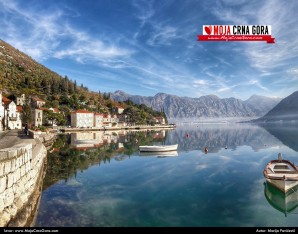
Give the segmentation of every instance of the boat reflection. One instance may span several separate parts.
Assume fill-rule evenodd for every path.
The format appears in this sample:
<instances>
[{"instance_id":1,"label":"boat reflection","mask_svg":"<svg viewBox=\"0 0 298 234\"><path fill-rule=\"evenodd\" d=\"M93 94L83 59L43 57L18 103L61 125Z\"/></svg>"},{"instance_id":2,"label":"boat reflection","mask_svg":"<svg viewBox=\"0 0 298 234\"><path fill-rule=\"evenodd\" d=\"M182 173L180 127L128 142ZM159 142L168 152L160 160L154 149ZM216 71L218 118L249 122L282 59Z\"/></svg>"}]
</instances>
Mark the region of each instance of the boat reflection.
<instances>
[{"instance_id":1,"label":"boat reflection","mask_svg":"<svg viewBox=\"0 0 298 234\"><path fill-rule=\"evenodd\" d=\"M267 182L265 182L265 188L264 190L265 196L270 205L274 208L283 213L287 216L287 214L293 213L293 211L297 208L298 204L298 188L291 189L288 193L284 193L278 189Z\"/></svg>"},{"instance_id":2,"label":"boat reflection","mask_svg":"<svg viewBox=\"0 0 298 234\"><path fill-rule=\"evenodd\" d=\"M139 156L152 156L160 158L167 157L178 156L178 152L176 151L168 151L166 152L139 152Z\"/></svg>"}]
</instances>

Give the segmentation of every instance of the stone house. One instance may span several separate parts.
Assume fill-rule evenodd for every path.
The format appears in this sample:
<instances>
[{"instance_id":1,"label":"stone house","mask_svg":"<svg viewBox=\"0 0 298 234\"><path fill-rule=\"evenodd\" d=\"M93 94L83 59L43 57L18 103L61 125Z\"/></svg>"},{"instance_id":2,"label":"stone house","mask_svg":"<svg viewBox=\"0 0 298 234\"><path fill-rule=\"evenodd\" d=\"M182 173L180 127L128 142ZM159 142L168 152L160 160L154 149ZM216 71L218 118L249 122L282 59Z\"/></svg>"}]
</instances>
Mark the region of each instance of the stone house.
<instances>
[{"instance_id":1,"label":"stone house","mask_svg":"<svg viewBox=\"0 0 298 234\"><path fill-rule=\"evenodd\" d=\"M103 116L103 125L104 127L108 127L117 126L118 124L118 119L117 115L105 114Z\"/></svg>"},{"instance_id":2,"label":"stone house","mask_svg":"<svg viewBox=\"0 0 298 234\"><path fill-rule=\"evenodd\" d=\"M38 126L42 126L43 114L43 110L41 109L32 109L32 116L33 122L33 126L40 127Z\"/></svg>"},{"instance_id":3,"label":"stone house","mask_svg":"<svg viewBox=\"0 0 298 234\"><path fill-rule=\"evenodd\" d=\"M165 118L160 116L159 117L155 117L152 119L154 124L165 124Z\"/></svg>"},{"instance_id":4,"label":"stone house","mask_svg":"<svg viewBox=\"0 0 298 234\"><path fill-rule=\"evenodd\" d=\"M71 113L71 126L74 127L78 128L79 127L93 127L94 125L94 113L86 110L78 110Z\"/></svg>"},{"instance_id":5,"label":"stone house","mask_svg":"<svg viewBox=\"0 0 298 234\"><path fill-rule=\"evenodd\" d=\"M39 108L45 105L45 101L44 101L37 97L33 97L32 99L32 103L34 107Z\"/></svg>"},{"instance_id":6,"label":"stone house","mask_svg":"<svg viewBox=\"0 0 298 234\"><path fill-rule=\"evenodd\" d=\"M118 114L122 114L123 113L125 109L121 106L115 106L114 108L113 106L113 111L117 113Z\"/></svg>"},{"instance_id":7,"label":"stone house","mask_svg":"<svg viewBox=\"0 0 298 234\"><path fill-rule=\"evenodd\" d=\"M20 95L22 96L16 98L16 105L19 106L23 106L25 103L25 94Z\"/></svg>"},{"instance_id":8,"label":"stone house","mask_svg":"<svg viewBox=\"0 0 298 234\"><path fill-rule=\"evenodd\" d=\"M94 127L103 127L103 117L104 115L99 113L95 113L94 116Z\"/></svg>"},{"instance_id":9,"label":"stone house","mask_svg":"<svg viewBox=\"0 0 298 234\"><path fill-rule=\"evenodd\" d=\"M22 129L22 123L20 114L17 110L17 106L14 101L11 100L1 95L2 97L2 105L4 108L4 127L8 129Z\"/></svg>"}]
</instances>

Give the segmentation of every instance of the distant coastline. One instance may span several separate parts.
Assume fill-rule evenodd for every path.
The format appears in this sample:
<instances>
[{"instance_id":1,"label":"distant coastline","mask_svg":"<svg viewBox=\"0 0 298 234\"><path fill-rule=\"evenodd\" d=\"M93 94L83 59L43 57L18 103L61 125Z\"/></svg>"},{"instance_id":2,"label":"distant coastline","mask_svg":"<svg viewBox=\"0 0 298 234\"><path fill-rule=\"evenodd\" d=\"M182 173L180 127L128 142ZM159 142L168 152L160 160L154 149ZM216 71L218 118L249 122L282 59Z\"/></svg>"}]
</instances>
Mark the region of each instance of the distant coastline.
<instances>
[{"instance_id":1,"label":"distant coastline","mask_svg":"<svg viewBox=\"0 0 298 234\"><path fill-rule=\"evenodd\" d=\"M260 117L256 116L254 117L234 117L216 118L169 118L168 121L177 125L182 124L222 124L239 123L243 123L252 121Z\"/></svg>"},{"instance_id":2,"label":"distant coastline","mask_svg":"<svg viewBox=\"0 0 298 234\"><path fill-rule=\"evenodd\" d=\"M121 127L99 127L81 128L69 128L65 127L61 128L57 128L58 131L63 132L70 132L89 131L106 131L125 130L141 130L152 129L150 130L159 129L173 129L177 126L174 124L169 124L167 125L153 125L155 126L149 125L137 125Z\"/></svg>"}]
</instances>

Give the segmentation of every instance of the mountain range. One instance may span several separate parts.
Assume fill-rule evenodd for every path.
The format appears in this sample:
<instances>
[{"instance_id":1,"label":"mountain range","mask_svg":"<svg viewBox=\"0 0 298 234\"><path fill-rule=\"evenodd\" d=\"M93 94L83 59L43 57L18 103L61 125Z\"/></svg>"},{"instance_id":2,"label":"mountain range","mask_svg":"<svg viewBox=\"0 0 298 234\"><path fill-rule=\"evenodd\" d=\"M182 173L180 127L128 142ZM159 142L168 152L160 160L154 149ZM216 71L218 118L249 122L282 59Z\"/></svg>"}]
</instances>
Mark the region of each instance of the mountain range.
<instances>
[{"instance_id":1,"label":"mountain range","mask_svg":"<svg viewBox=\"0 0 298 234\"><path fill-rule=\"evenodd\" d=\"M260 118L255 120L254 122L267 122L286 121L298 121L298 91L296 91L279 102L274 108L270 110L267 114Z\"/></svg>"},{"instance_id":2,"label":"mountain range","mask_svg":"<svg viewBox=\"0 0 298 234\"><path fill-rule=\"evenodd\" d=\"M254 95L245 101L231 97L232 98L220 98L214 95L202 96L198 98L183 97L162 93L158 93L154 96L149 96L131 95L119 90L118 90L113 93L109 93L111 98L116 101L122 101L130 100L138 104L144 104L156 110L164 110L169 119L176 119L193 118L197 119L212 118L248 118L255 119L263 116L282 100L281 98L272 98L258 95Z\"/></svg>"}]
</instances>

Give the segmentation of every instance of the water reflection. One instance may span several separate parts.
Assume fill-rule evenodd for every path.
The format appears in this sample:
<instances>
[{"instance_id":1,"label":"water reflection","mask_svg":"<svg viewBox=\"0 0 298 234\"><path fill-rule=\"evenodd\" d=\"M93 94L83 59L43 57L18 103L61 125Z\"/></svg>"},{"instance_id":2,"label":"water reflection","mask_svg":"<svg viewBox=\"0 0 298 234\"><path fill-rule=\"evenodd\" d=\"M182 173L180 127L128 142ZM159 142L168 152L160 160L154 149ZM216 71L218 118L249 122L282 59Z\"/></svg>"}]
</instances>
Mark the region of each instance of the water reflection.
<instances>
[{"instance_id":1,"label":"water reflection","mask_svg":"<svg viewBox=\"0 0 298 234\"><path fill-rule=\"evenodd\" d=\"M87 132L83 132L71 133L71 147L77 149L82 149L100 147L107 144L115 143L119 143L123 146L124 143L128 143L134 141L135 143L144 142L144 138L150 137L154 140L159 140L163 141L166 136L166 130L156 131L130 131L122 130L120 131L107 131Z\"/></svg>"},{"instance_id":2,"label":"water reflection","mask_svg":"<svg viewBox=\"0 0 298 234\"><path fill-rule=\"evenodd\" d=\"M171 134L170 133L166 143L173 144L174 142L178 142L180 150L186 151L195 150L200 150L204 151L204 147L208 147L208 153L215 153L222 149L230 149L235 150L239 146L246 145L251 147L255 151L266 148L276 146L281 144L279 140L277 139L264 129L256 125L244 124L202 124L200 125L186 125L179 127Z\"/></svg>"},{"instance_id":3,"label":"water reflection","mask_svg":"<svg viewBox=\"0 0 298 234\"><path fill-rule=\"evenodd\" d=\"M101 147L108 144L114 144L118 143L118 148L123 148L125 143L129 143L133 141L140 146L146 138L151 137L155 144L174 144L178 143L180 151L200 150L204 151L205 147L208 147L208 152L212 152L215 153L222 149L230 149L235 150L237 146L248 145L255 151L284 144L298 152L298 143L297 145L298 134L297 129L287 125L268 125L262 126L247 124L222 124L219 129L218 125L212 124L206 124L202 125L186 125L179 127L175 130L145 131L135 131L133 132L124 130L109 132L111 131L85 132L71 133L71 148L82 150Z\"/></svg>"},{"instance_id":4,"label":"water reflection","mask_svg":"<svg viewBox=\"0 0 298 234\"><path fill-rule=\"evenodd\" d=\"M272 135L278 139L285 145L286 145L291 148L297 152L298 152L298 130L297 132L298 125L293 123L294 124L273 124L259 125L261 126L265 129Z\"/></svg>"},{"instance_id":5,"label":"water reflection","mask_svg":"<svg viewBox=\"0 0 298 234\"><path fill-rule=\"evenodd\" d=\"M236 150L237 147L245 145L249 146L255 151L272 147L277 147L281 145L280 139L286 144L291 146L291 148L295 149L294 143L297 142L298 137L297 132L290 127L276 128L267 126L266 128L255 125L245 124L221 124L220 126L211 124L206 124L202 125L191 125L181 126L174 130L142 131L113 131L81 132L60 135L49 154L49 162L47 172L47 180L44 184L45 188L61 179L67 180L70 176L75 175L78 169L82 171L87 169L92 165L110 162L111 158L115 157L115 160L120 161L130 158L131 155L138 156L145 156L139 153L137 146L151 144L151 145L174 144L179 143L178 152L198 150L204 153L204 148L208 147L208 153L216 153L223 149L228 150ZM159 155L155 154L151 156L169 156L171 155ZM176 154L171 156L178 156Z\"/></svg>"},{"instance_id":6,"label":"water reflection","mask_svg":"<svg viewBox=\"0 0 298 234\"><path fill-rule=\"evenodd\" d=\"M275 196L270 190L264 191L263 183L264 179L262 172L266 164L271 157L275 158L278 150L285 154L289 160L295 161L296 153L265 129L256 125L236 124L232 125L223 124L219 125L202 125L180 126L175 130L165 131L138 131L128 132L124 131L88 132L65 135L60 135L48 157L48 166L43 191L43 195L36 226L112 226L116 227L131 226L222 226L297 226L297 220L292 216L288 216L286 220L280 218L280 213L273 210L264 196L271 198ZM175 144L179 143L178 156L170 157L155 154L151 156L143 155L137 150L139 145ZM278 207L282 207L282 197L271 202L278 200ZM205 145L209 150L208 155L203 152ZM292 206L290 201L287 206ZM165 158L160 160L158 156Z\"/></svg>"},{"instance_id":7,"label":"water reflection","mask_svg":"<svg viewBox=\"0 0 298 234\"><path fill-rule=\"evenodd\" d=\"M163 144L166 137L166 131L113 131L81 132L59 135L57 139L48 155L48 163L45 181L44 182L44 189L57 182L62 179L67 181L69 177L76 176L78 170L83 171L89 168L90 166L103 163L110 163L110 160L116 156L116 161L121 161L128 158L137 152L139 144Z\"/></svg>"},{"instance_id":8,"label":"water reflection","mask_svg":"<svg viewBox=\"0 0 298 234\"><path fill-rule=\"evenodd\" d=\"M139 152L139 155L142 156L146 156L161 157L159 158L164 157L169 157L178 156L178 152L176 151L170 151L166 152Z\"/></svg>"},{"instance_id":9,"label":"water reflection","mask_svg":"<svg viewBox=\"0 0 298 234\"><path fill-rule=\"evenodd\" d=\"M273 186L269 183L268 182L264 182L265 189L264 190L265 196L267 200L272 207L285 214L285 216L294 212L298 206L298 188L293 189L286 194L281 191Z\"/></svg>"}]
</instances>

